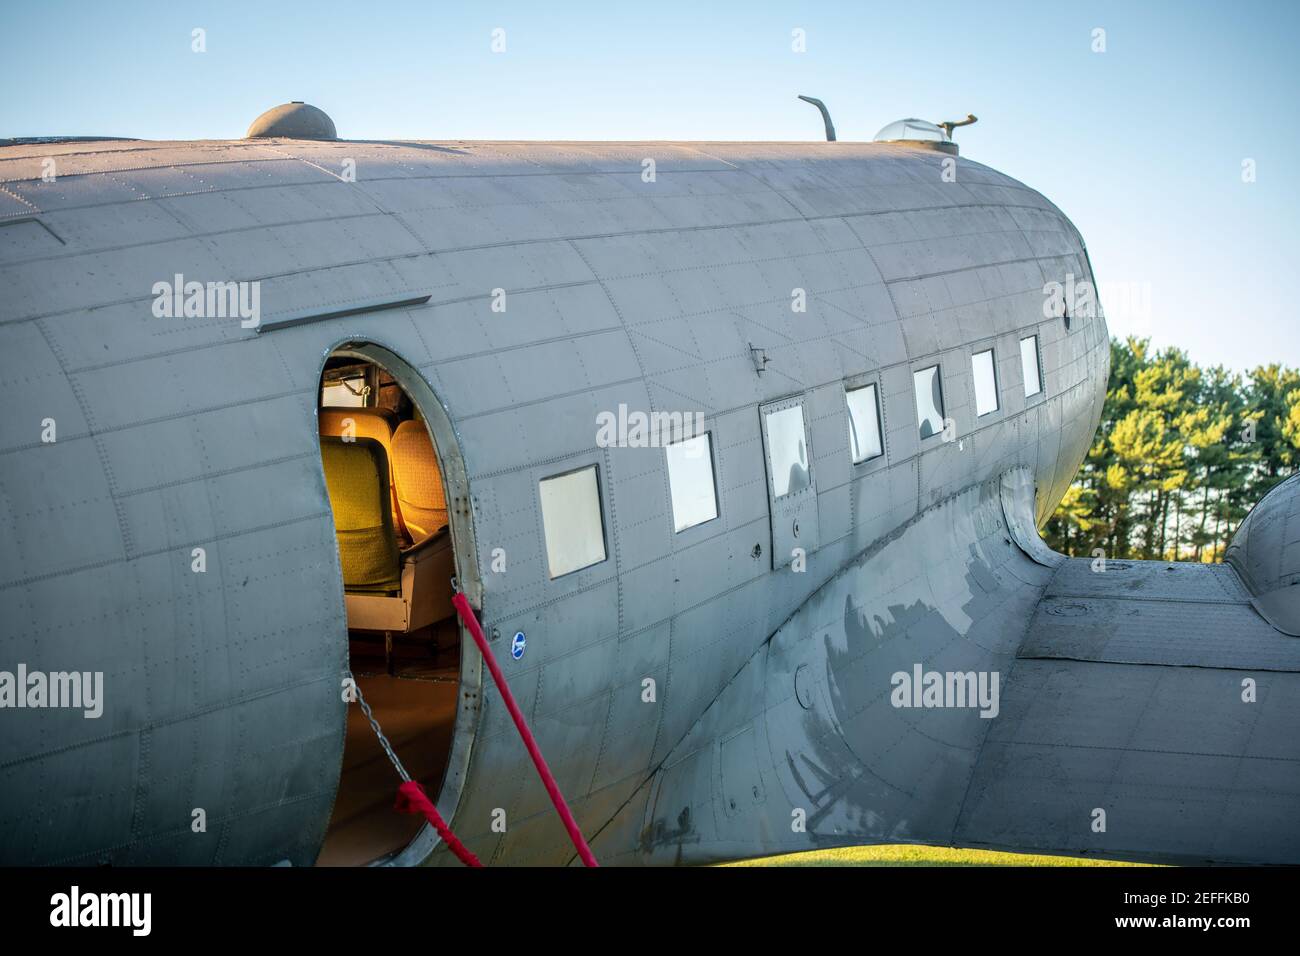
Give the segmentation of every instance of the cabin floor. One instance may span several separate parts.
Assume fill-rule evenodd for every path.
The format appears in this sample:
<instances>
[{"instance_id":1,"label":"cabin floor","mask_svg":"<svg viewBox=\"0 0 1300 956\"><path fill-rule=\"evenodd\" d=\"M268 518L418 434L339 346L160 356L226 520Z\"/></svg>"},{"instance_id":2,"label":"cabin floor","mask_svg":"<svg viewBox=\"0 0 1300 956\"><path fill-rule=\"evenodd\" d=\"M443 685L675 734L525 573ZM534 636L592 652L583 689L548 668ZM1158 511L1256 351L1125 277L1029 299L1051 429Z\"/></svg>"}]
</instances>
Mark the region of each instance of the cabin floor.
<instances>
[{"instance_id":1,"label":"cabin floor","mask_svg":"<svg viewBox=\"0 0 1300 956\"><path fill-rule=\"evenodd\" d=\"M436 655L425 644L398 642L394 650L394 676L386 674L383 641L354 636L350 642L351 669L365 698L409 775L423 784L430 797L436 799L448 758L457 704L459 656L455 638L441 640ZM399 778L358 704L349 705L343 765L339 788L325 840L316 866L364 866L406 847L424 823L422 816L398 813L394 808Z\"/></svg>"}]
</instances>

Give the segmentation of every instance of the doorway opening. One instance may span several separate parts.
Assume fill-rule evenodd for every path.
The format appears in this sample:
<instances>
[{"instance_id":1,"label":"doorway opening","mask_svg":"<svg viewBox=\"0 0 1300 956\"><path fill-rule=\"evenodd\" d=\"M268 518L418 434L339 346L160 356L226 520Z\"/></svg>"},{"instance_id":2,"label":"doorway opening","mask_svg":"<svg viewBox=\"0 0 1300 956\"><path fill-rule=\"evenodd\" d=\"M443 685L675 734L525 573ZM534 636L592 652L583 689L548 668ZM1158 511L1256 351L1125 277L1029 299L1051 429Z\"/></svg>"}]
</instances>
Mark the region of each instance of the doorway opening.
<instances>
[{"instance_id":1,"label":"doorway opening","mask_svg":"<svg viewBox=\"0 0 1300 956\"><path fill-rule=\"evenodd\" d=\"M339 549L351 672L398 757L449 820L453 814L467 763L473 717L464 713L477 701L478 672L462 654L461 628L450 598L462 567L476 577L469 509L456 506L466 500L464 470L446 412L414 369L380 346L349 344L334 350L325 361L317 394L317 418L322 463ZM420 816L397 813L393 808L398 777L358 704L349 703L340 785L317 865L337 866L419 862L437 841Z\"/></svg>"}]
</instances>

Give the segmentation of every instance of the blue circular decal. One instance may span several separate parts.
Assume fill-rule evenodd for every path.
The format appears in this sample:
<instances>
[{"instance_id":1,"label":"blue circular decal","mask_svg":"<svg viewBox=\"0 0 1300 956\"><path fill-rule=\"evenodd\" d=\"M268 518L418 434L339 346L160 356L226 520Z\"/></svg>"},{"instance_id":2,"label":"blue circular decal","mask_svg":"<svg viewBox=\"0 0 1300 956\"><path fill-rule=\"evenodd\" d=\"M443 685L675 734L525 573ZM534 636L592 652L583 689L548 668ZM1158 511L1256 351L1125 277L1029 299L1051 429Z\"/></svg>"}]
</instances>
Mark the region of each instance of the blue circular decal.
<instances>
[{"instance_id":1,"label":"blue circular decal","mask_svg":"<svg viewBox=\"0 0 1300 956\"><path fill-rule=\"evenodd\" d=\"M511 645L511 655L516 660L521 659L525 651L526 643L525 634L521 631L515 634Z\"/></svg>"}]
</instances>

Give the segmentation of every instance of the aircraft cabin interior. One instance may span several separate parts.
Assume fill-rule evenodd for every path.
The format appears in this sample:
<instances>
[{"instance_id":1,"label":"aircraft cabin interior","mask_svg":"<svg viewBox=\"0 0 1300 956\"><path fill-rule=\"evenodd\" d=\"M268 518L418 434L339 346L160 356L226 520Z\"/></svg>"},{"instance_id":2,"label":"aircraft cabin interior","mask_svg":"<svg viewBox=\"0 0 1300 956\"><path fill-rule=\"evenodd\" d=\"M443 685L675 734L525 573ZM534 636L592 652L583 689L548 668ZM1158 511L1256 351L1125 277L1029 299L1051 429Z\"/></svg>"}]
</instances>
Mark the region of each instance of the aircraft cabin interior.
<instances>
[{"instance_id":1,"label":"aircraft cabin interior","mask_svg":"<svg viewBox=\"0 0 1300 956\"><path fill-rule=\"evenodd\" d=\"M447 762L456 710L459 667L459 626L451 600L455 571L444 482L435 445L418 406L386 370L374 363L338 354L327 359L320 384L318 418L322 463L337 534L348 629L351 670L358 687L411 776L437 795ZM360 707L349 707L341 781L318 865L357 865L375 862L404 849L424 823L421 817L392 812L397 776Z\"/></svg>"}]
</instances>

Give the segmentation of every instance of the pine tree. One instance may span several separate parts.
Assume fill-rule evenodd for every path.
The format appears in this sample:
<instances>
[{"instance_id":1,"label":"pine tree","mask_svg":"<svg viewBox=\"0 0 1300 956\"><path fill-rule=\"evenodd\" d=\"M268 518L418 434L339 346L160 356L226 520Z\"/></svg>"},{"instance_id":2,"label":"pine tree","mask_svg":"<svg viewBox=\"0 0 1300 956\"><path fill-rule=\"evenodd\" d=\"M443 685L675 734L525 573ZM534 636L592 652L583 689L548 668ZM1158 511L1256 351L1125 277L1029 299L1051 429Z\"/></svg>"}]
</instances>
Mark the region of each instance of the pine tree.
<instances>
[{"instance_id":1,"label":"pine tree","mask_svg":"<svg viewBox=\"0 0 1300 956\"><path fill-rule=\"evenodd\" d=\"M1098 432L1076 479L1044 529L1045 539L1057 550L1074 555L1094 553L1099 547L1107 556L1218 561L1244 515L1271 487L1300 467L1300 371L1274 364L1254 369L1246 379L1219 366L1204 370L1190 361L1184 352L1170 347L1153 356L1148 340L1131 338L1111 341L1111 374Z\"/></svg>"},{"instance_id":2,"label":"pine tree","mask_svg":"<svg viewBox=\"0 0 1300 956\"><path fill-rule=\"evenodd\" d=\"M1258 444L1259 458L1249 486L1249 493L1257 500L1279 481L1300 467L1300 446L1294 442L1295 431L1288 432L1288 425L1295 403L1300 400L1300 371L1284 368L1275 363L1254 369L1250 374L1250 384L1247 390L1247 402L1258 415L1255 439Z\"/></svg>"}]
</instances>

